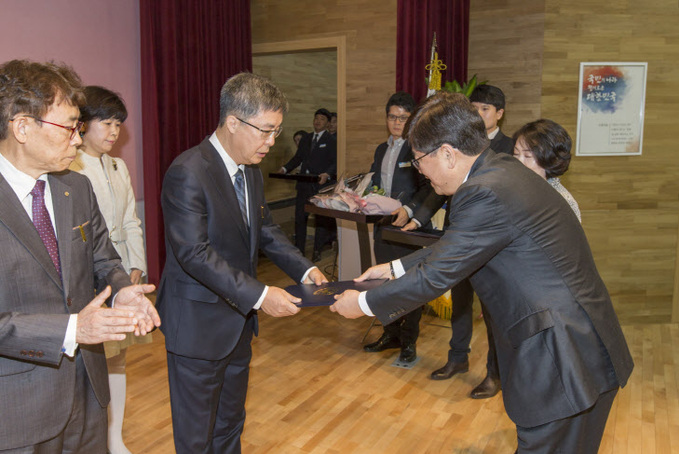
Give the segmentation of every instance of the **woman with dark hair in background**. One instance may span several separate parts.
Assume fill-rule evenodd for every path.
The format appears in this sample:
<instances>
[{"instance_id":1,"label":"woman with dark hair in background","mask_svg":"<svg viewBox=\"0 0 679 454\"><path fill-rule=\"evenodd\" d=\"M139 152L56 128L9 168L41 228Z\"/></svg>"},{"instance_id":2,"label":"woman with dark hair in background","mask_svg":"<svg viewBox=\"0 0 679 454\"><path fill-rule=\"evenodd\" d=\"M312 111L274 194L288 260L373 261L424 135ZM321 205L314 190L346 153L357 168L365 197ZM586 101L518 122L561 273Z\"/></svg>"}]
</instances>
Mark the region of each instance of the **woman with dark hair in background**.
<instances>
[{"instance_id":1,"label":"woman with dark hair in background","mask_svg":"<svg viewBox=\"0 0 679 454\"><path fill-rule=\"evenodd\" d=\"M81 108L81 119L85 124L82 134L82 143L78 149L77 156L69 169L85 175L91 180L100 210L105 220L111 241L120 256L125 270L129 274L133 284L139 284L146 271L146 263L141 223L136 213L136 203L127 167L122 159L108 156L119 137L121 125L127 117L126 107L119 95L105 88L96 86L87 86L84 91L86 96L86 105ZM108 449L111 454L129 454L122 437L126 392L125 357L127 347L135 343L150 343L151 334L141 337L130 335L123 341L104 342L104 346L107 360L111 398L109 409Z\"/></svg>"},{"instance_id":2,"label":"woman with dark hair in background","mask_svg":"<svg viewBox=\"0 0 679 454\"><path fill-rule=\"evenodd\" d=\"M566 130L554 121L546 119L541 119L526 124L514 133L513 139L515 143L513 155L526 166L542 177L564 197L577 217L581 222L581 216L578 204L572 195L561 183L559 177L565 173L568 169L571 158L571 149L572 141Z\"/></svg>"}]
</instances>

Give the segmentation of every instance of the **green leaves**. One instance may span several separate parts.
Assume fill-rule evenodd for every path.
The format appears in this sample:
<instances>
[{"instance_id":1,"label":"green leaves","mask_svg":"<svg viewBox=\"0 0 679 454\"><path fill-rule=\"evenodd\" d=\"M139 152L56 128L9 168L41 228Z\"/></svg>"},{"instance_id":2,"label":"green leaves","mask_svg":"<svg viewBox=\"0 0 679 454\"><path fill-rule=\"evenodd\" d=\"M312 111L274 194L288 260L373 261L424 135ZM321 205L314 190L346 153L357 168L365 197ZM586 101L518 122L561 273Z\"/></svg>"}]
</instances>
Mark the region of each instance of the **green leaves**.
<instances>
[{"instance_id":1,"label":"green leaves","mask_svg":"<svg viewBox=\"0 0 679 454\"><path fill-rule=\"evenodd\" d=\"M488 81L483 81L479 82L476 73L469 81L465 82L461 85L456 80L450 81L445 82L445 85L441 88L445 91L455 93L461 93L469 98L471 94L478 85L486 84Z\"/></svg>"}]
</instances>

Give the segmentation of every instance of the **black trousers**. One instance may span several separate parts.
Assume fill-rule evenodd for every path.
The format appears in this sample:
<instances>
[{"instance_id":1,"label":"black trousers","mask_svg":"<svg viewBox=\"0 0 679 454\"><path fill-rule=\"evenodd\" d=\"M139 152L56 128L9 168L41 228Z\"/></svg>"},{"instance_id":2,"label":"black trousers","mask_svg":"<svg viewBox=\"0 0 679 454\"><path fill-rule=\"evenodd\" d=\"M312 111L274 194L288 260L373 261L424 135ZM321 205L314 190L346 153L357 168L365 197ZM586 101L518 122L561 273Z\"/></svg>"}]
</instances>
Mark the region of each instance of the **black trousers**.
<instances>
[{"instance_id":1,"label":"black trousers","mask_svg":"<svg viewBox=\"0 0 679 454\"><path fill-rule=\"evenodd\" d=\"M299 183L297 187L297 193L295 203L295 246L305 255L305 250L309 213L305 211L305 204L307 204L310 198L317 194L318 190L321 188L320 185L311 183ZM335 239L337 235L336 222L334 218L315 215L315 223L314 252L321 252L322 247Z\"/></svg>"},{"instance_id":2,"label":"black trousers","mask_svg":"<svg viewBox=\"0 0 679 454\"><path fill-rule=\"evenodd\" d=\"M225 358L218 360L206 360L186 357L167 352L168 371L175 449L178 454L239 454L241 450L240 437L243 430L245 418L245 404L249 374L249 364L252 356L251 343L255 321L253 316L247 320L239 341L233 351Z\"/></svg>"},{"instance_id":3,"label":"black trousers","mask_svg":"<svg viewBox=\"0 0 679 454\"><path fill-rule=\"evenodd\" d=\"M594 454L598 452L608 416L619 388L616 388L601 394L593 406L586 410L573 416L531 428L517 426L518 448L516 452L520 454Z\"/></svg>"},{"instance_id":4,"label":"black trousers","mask_svg":"<svg viewBox=\"0 0 679 454\"><path fill-rule=\"evenodd\" d=\"M465 279L451 289L451 293L453 309L451 320L452 335L449 343L450 347L448 354L448 362L464 362L468 360L468 356L473 329L473 296L474 292L469 279ZM486 366L488 375L495 378L499 378L499 372L493 335L491 327L491 319L482 302L482 308L483 318L487 329L488 349Z\"/></svg>"}]
</instances>

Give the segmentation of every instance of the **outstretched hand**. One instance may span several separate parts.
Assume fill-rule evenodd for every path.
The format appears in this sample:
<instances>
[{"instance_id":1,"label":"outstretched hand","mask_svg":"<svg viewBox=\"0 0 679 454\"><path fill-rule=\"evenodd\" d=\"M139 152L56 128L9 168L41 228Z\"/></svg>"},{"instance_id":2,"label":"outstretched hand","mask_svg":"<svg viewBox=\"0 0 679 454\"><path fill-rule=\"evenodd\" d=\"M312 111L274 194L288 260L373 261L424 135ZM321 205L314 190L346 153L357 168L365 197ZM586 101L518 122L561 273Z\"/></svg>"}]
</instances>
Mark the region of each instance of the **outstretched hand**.
<instances>
[{"instance_id":1,"label":"outstretched hand","mask_svg":"<svg viewBox=\"0 0 679 454\"><path fill-rule=\"evenodd\" d=\"M358 302L359 292L355 290L347 290L339 295L335 295L336 302L330 307L330 311L338 313L348 319L353 319L366 315L361 309Z\"/></svg>"},{"instance_id":2,"label":"outstretched hand","mask_svg":"<svg viewBox=\"0 0 679 454\"><path fill-rule=\"evenodd\" d=\"M353 280L356 282L362 282L367 280L382 279L391 279L391 269L389 263L385 263L377 265L371 267L358 277Z\"/></svg>"},{"instance_id":3,"label":"outstretched hand","mask_svg":"<svg viewBox=\"0 0 679 454\"><path fill-rule=\"evenodd\" d=\"M136 325L134 332L137 336L146 334L151 331L156 327L160 326L161 322L159 315L152 303L145 295L155 290L155 286L151 284L142 284L140 285L133 285L122 288L117 294L114 305L116 309L125 309L133 312L134 314Z\"/></svg>"},{"instance_id":4,"label":"outstretched hand","mask_svg":"<svg viewBox=\"0 0 679 454\"><path fill-rule=\"evenodd\" d=\"M111 294L111 289L108 285L105 290L98 295L79 312L77 317L76 332L76 342L79 344L97 344L106 341L120 341L125 339L126 333L135 331L136 325L136 321L134 317L134 311L117 308L115 309L103 306L106 300Z\"/></svg>"},{"instance_id":5,"label":"outstretched hand","mask_svg":"<svg viewBox=\"0 0 679 454\"><path fill-rule=\"evenodd\" d=\"M312 284L319 285L323 283L327 283L329 281L324 274L316 267L309 272L306 278L302 282L302 284Z\"/></svg>"}]
</instances>

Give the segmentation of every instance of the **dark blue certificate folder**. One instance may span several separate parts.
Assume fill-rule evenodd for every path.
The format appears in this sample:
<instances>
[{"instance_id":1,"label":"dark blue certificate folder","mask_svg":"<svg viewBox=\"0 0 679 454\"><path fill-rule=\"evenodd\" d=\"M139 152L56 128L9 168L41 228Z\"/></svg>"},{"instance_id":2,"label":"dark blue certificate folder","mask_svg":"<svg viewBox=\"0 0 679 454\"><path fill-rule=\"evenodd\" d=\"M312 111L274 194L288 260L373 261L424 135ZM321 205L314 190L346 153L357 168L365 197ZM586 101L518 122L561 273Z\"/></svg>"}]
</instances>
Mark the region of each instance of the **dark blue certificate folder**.
<instances>
[{"instance_id":1,"label":"dark blue certificate folder","mask_svg":"<svg viewBox=\"0 0 679 454\"><path fill-rule=\"evenodd\" d=\"M317 286L314 284L306 284L294 285L284 288L287 292L294 296L302 299L302 302L297 304L300 307L329 306L335 303L334 296L342 293L346 290L351 290L364 291L379 286L388 280L380 279L378 280L370 280L362 282L347 281L331 282Z\"/></svg>"}]
</instances>

